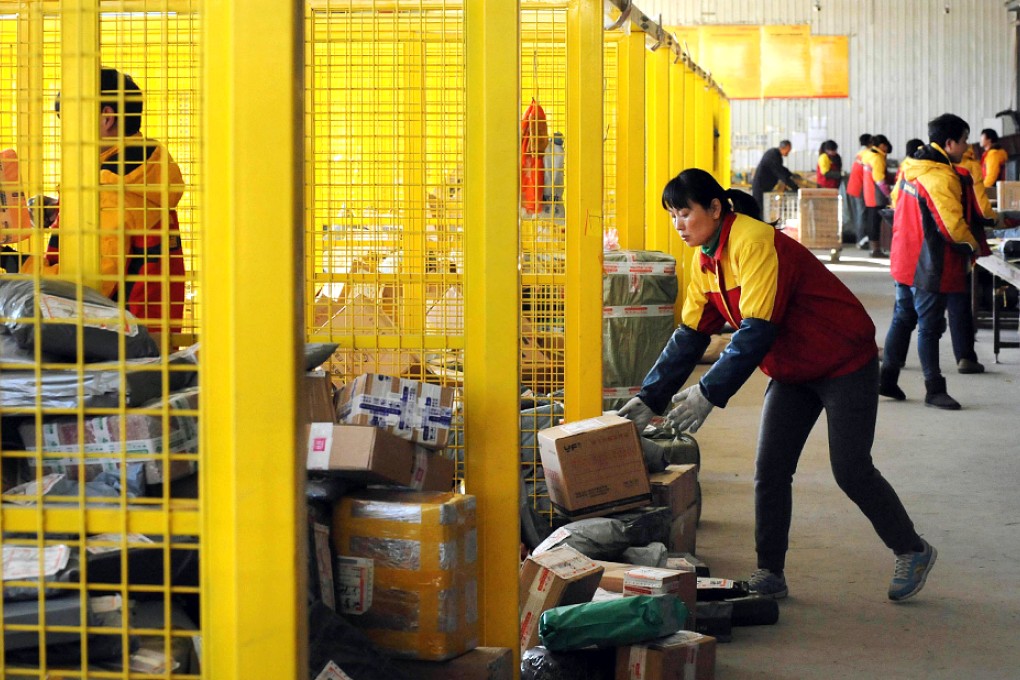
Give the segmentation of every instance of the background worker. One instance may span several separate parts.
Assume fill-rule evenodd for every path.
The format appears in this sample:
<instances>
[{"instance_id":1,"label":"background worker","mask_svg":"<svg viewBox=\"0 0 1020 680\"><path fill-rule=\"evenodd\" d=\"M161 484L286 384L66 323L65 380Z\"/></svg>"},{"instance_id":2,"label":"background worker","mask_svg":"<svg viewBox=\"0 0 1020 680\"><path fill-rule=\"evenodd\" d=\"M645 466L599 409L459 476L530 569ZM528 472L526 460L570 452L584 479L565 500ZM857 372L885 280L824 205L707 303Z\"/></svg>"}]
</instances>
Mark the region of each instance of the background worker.
<instances>
[{"instance_id":1,"label":"background worker","mask_svg":"<svg viewBox=\"0 0 1020 680\"><path fill-rule=\"evenodd\" d=\"M863 173L862 155L871 148L871 136L868 132L859 136L859 142L862 148L858 151L852 163L847 183L846 189L854 227L858 244L863 248L867 246L867 240L864 224Z\"/></svg>"},{"instance_id":2,"label":"background worker","mask_svg":"<svg viewBox=\"0 0 1020 680\"><path fill-rule=\"evenodd\" d=\"M898 384L899 373L905 362L911 334L916 326L918 351L926 388L925 405L942 409L959 410L961 405L948 394L939 363L939 341L946 328L945 313L948 293L964 291L969 260L980 248L965 218L966 195L959 175L953 166L962 159L969 130L967 122L952 114L944 114L929 122L929 141L904 168L903 177L897 186L890 272L894 280L895 298L893 317L885 341L879 389L880 394L899 400L906 399Z\"/></svg>"},{"instance_id":3,"label":"background worker","mask_svg":"<svg viewBox=\"0 0 1020 680\"><path fill-rule=\"evenodd\" d=\"M795 192L800 188L796 181L797 176L784 166L783 160L792 151L792 143L788 140L782 140L777 147L770 148L763 155L754 173L752 184L752 194L759 207L762 215L766 215L764 200L764 193L773 190L777 183L781 182Z\"/></svg>"},{"instance_id":4,"label":"background worker","mask_svg":"<svg viewBox=\"0 0 1020 680\"><path fill-rule=\"evenodd\" d=\"M862 190L864 201L864 226L870 249L870 256L874 258L887 258L888 254L881 249L881 209L889 205L891 189L888 182L886 156L892 151L892 145L884 135L879 134L872 137L872 146L861 155L862 171Z\"/></svg>"},{"instance_id":5,"label":"background worker","mask_svg":"<svg viewBox=\"0 0 1020 680\"><path fill-rule=\"evenodd\" d=\"M758 595L779 599L788 594L784 571L792 512L792 479L805 443L822 410L826 411L831 466L838 485L860 508L897 559L887 597L897 602L920 592L938 553L918 535L895 491L875 467L871 458L878 404L878 363L874 324L855 295L807 249L778 230L746 214L744 193L724 190L708 172L689 168L667 183L661 199L684 243L700 250L685 297L681 323L646 376L640 392L618 412L643 430L653 416L670 409L666 419L679 431L697 432L715 406L723 408L758 366L771 379L765 393L755 471L755 537L758 567L748 582ZM697 383L680 391L714 335L727 323L738 329L718 360Z\"/></svg>"},{"instance_id":6,"label":"background worker","mask_svg":"<svg viewBox=\"0 0 1020 680\"><path fill-rule=\"evenodd\" d=\"M185 189L181 170L163 144L142 135L143 93L131 76L110 68L102 68L100 76L99 158L100 256L101 291L111 299L123 301L126 309L155 333L162 331L164 318L171 332L179 331L183 315L185 266L176 210ZM24 262L20 271L28 273L37 270L51 274L60 272L54 235L47 254L41 258L31 257ZM145 277L141 280L127 280L122 290L120 278ZM55 108L60 114L59 96Z\"/></svg>"},{"instance_id":7,"label":"background worker","mask_svg":"<svg viewBox=\"0 0 1020 680\"><path fill-rule=\"evenodd\" d=\"M982 130L980 136L980 144L983 150L981 158L981 163L984 180L984 186L988 188L993 187L999 180L1005 180L1005 168L1008 154L999 144L999 134L993 129L988 128Z\"/></svg>"},{"instance_id":8,"label":"background worker","mask_svg":"<svg viewBox=\"0 0 1020 680\"><path fill-rule=\"evenodd\" d=\"M820 188L834 188L838 189L842 178L842 162L837 143L831 139L823 142L820 147L818 160L816 168L816 182Z\"/></svg>"}]
</instances>

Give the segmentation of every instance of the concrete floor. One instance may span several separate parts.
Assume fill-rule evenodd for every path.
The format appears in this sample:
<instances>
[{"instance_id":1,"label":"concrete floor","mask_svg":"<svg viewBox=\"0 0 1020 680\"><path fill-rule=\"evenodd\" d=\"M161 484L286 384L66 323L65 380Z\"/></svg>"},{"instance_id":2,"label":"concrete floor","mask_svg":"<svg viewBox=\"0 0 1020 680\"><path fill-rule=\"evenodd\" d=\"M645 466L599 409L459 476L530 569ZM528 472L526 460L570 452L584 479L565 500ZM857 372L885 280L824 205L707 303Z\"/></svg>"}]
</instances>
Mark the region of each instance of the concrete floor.
<instances>
[{"instance_id":1,"label":"concrete floor","mask_svg":"<svg viewBox=\"0 0 1020 680\"><path fill-rule=\"evenodd\" d=\"M893 604L886 599L894 559L859 510L837 489L829 468L824 419L820 420L808 441L794 483L794 512L786 574L791 595L783 601L777 626L734 628L733 642L719 645L716 680L882 678L985 680L1020 678L1020 462L1020 349L1003 349L998 365L992 363L991 330L979 330L977 352L988 373L981 375L957 375L947 335L942 340L942 363L951 395L964 405L960 412L948 412L923 406L924 389L914 346L900 382L909 399L900 403L881 397L874 457L877 466L896 489L920 533L939 550L938 560L923 591L908 602ZM765 377L758 371L725 409L716 409L696 437L701 445L704 506L698 537L698 556L710 565L713 576L746 579L755 566L753 535L753 463ZM834 270L865 304L874 319L880 347L892 314L892 286L887 267L859 258L861 252L850 246Z\"/></svg>"}]
</instances>

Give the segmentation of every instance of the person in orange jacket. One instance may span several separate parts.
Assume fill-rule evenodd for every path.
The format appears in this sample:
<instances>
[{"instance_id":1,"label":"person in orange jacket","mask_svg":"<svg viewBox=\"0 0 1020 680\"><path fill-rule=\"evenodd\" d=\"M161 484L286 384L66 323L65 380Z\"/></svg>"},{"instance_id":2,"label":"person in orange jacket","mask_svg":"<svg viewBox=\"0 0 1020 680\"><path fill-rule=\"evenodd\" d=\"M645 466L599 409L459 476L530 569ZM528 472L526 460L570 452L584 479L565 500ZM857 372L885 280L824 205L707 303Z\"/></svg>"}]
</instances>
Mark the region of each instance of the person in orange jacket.
<instances>
[{"instance_id":1,"label":"person in orange jacket","mask_svg":"<svg viewBox=\"0 0 1020 680\"><path fill-rule=\"evenodd\" d=\"M999 135L995 130L989 128L981 130L980 144L984 150L981 157L981 162L984 186L988 188L995 186L996 182L1005 179L1005 167L1008 156L1007 152L999 145Z\"/></svg>"},{"instance_id":2,"label":"person in orange jacket","mask_svg":"<svg viewBox=\"0 0 1020 680\"><path fill-rule=\"evenodd\" d=\"M846 190L849 201L849 206L856 235L857 242L864 247L867 241L865 233L864 222L863 178L862 174L863 168L861 160L862 156L871 146L872 137L868 132L859 136L859 142L862 148L857 153L852 163L847 182Z\"/></svg>"},{"instance_id":3,"label":"person in orange jacket","mask_svg":"<svg viewBox=\"0 0 1020 680\"><path fill-rule=\"evenodd\" d=\"M889 205L891 189L888 183L886 157L892 150L892 145L884 135L879 134L872 137L872 146L861 155L862 171L862 191L865 205L864 216L864 223L872 258L887 258L888 254L881 250L881 209Z\"/></svg>"},{"instance_id":4,"label":"person in orange jacket","mask_svg":"<svg viewBox=\"0 0 1020 680\"><path fill-rule=\"evenodd\" d=\"M123 301L126 309L156 334L162 331L179 332L183 315L185 265L176 210L185 190L183 175L177 163L161 143L143 136L141 130L143 107L142 91L131 76L111 68L102 68L100 76L100 151L99 155L100 261L101 291L111 299ZM21 265L22 273L59 274L58 236L53 235L46 255L30 257ZM55 108L60 114L59 96Z\"/></svg>"},{"instance_id":5,"label":"person in orange jacket","mask_svg":"<svg viewBox=\"0 0 1020 680\"><path fill-rule=\"evenodd\" d=\"M838 150L838 144L833 140L829 139L822 143L819 150L819 156L816 168L816 182L820 188L838 188L842 177L842 160Z\"/></svg>"}]
</instances>

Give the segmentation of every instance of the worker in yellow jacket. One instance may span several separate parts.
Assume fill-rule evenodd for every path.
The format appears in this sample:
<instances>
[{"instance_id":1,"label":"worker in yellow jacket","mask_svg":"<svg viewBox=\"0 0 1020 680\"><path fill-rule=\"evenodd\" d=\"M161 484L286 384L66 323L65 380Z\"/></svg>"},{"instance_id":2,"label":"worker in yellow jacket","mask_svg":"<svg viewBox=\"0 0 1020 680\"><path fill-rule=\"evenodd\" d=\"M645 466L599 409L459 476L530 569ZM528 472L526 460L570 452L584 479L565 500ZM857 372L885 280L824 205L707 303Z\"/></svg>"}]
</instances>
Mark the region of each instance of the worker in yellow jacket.
<instances>
[{"instance_id":1,"label":"worker in yellow jacket","mask_svg":"<svg viewBox=\"0 0 1020 680\"><path fill-rule=\"evenodd\" d=\"M993 187L999 181L1005 179L1005 168L1008 154L999 144L999 134L993 129L987 128L981 131L980 142L983 149L981 160L985 187Z\"/></svg>"},{"instance_id":2,"label":"worker in yellow jacket","mask_svg":"<svg viewBox=\"0 0 1020 680\"><path fill-rule=\"evenodd\" d=\"M131 76L110 68L102 68L100 82L100 152L99 156L100 262L101 291L111 299L123 301L127 310L156 333L165 328L172 332L179 331L183 313L185 266L176 208L184 193L184 180L179 166L162 144L141 135L142 92ZM59 274L59 244L57 236L52 236L46 255L27 258L20 269L24 273L38 272L52 275ZM56 107L59 114L59 98Z\"/></svg>"}]
</instances>

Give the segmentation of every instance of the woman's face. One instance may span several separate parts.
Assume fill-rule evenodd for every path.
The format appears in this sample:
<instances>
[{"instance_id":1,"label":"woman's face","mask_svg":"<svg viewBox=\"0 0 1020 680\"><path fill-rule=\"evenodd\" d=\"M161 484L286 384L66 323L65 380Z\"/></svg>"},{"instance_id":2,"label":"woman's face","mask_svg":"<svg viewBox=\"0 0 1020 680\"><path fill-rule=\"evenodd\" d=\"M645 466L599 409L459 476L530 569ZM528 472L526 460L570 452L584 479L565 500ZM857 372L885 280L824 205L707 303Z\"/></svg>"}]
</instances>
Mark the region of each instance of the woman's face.
<instances>
[{"instance_id":1,"label":"woman's face","mask_svg":"<svg viewBox=\"0 0 1020 680\"><path fill-rule=\"evenodd\" d=\"M693 247L700 247L711 241L721 224L720 219L722 210L720 201L714 198L707 208L690 200L687 206L680 209L672 208L668 209L673 221L674 227L686 245Z\"/></svg>"}]
</instances>

